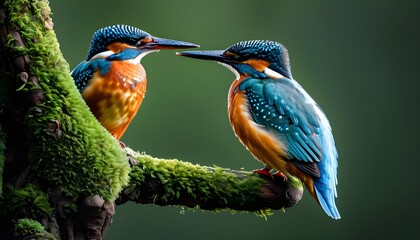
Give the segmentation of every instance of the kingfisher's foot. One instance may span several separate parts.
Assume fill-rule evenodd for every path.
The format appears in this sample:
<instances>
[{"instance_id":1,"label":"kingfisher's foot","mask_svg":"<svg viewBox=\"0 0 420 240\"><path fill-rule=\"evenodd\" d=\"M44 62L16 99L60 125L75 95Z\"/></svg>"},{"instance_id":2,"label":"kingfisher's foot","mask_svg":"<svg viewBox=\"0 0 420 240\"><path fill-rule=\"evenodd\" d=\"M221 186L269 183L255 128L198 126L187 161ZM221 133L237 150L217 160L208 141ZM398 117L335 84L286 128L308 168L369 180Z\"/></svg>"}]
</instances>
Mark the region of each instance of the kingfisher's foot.
<instances>
[{"instance_id":1,"label":"kingfisher's foot","mask_svg":"<svg viewBox=\"0 0 420 240\"><path fill-rule=\"evenodd\" d=\"M287 176L282 173L283 172L278 171L275 173L274 174L270 172L271 170L270 168L266 166L266 167L261 169L253 170L253 173L255 173L271 177L273 181L276 176L277 176L282 178L285 183L288 179Z\"/></svg>"},{"instance_id":2,"label":"kingfisher's foot","mask_svg":"<svg viewBox=\"0 0 420 240\"><path fill-rule=\"evenodd\" d=\"M288 179L286 175L279 171L277 171L274 175L278 176L284 179L283 180L285 183Z\"/></svg>"},{"instance_id":3,"label":"kingfisher's foot","mask_svg":"<svg viewBox=\"0 0 420 240\"><path fill-rule=\"evenodd\" d=\"M267 167L265 167L261 169L259 169L253 170L253 173L257 173L257 174L269 176L273 178L273 176L270 172L271 170L270 168L266 166Z\"/></svg>"},{"instance_id":4,"label":"kingfisher's foot","mask_svg":"<svg viewBox=\"0 0 420 240\"><path fill-rule=\"evenodd\" d=\"M128 156L130 167L131 167L135 166L139 164L139 161L133 157L132 156Z\"/></svg>"}]
</instances>

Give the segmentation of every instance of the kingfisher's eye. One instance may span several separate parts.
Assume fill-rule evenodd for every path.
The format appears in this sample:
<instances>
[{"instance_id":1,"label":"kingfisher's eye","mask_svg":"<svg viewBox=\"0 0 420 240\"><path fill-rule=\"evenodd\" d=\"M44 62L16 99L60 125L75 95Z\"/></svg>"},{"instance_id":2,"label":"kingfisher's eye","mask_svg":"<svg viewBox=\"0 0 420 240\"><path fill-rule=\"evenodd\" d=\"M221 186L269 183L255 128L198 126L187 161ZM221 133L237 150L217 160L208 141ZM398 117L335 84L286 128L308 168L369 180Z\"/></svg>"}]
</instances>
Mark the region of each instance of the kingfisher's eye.
<instances>
[{"instance_id":1,"label":"kingfisher's eye","mask_svg":"<svg viewBox=\"0 0 420 240\"><path fill-rule=\"evenodd\" d=\"M234 60L239 60L241 58L238 54L228 51L224 53L225 56L230 58Z\"/></svg>"},{"instance_id":2,"label":"kingfisher's eye","mask_svg":"<svg viewBox=\"0 0 420 240\"><path fill-rule=\"evenodd\" d=\"M153 41L154 40L150 37L146 37L141 39L137 42L136 46L138 46L136 47L142 46Z\"/></svg>"}]
</instances>

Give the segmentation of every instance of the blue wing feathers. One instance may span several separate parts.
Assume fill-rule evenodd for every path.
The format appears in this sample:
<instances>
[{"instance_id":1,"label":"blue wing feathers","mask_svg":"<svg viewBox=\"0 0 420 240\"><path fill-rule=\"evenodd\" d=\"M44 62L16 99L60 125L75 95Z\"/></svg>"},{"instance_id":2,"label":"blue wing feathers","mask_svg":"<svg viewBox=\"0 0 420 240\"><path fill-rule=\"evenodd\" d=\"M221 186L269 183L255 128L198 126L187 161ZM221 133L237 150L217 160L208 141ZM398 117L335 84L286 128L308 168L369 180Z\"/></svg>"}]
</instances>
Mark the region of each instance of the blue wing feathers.
<instances>
[{"instance_id":1,"label":"blue wing feathers","mask_svg":"<svg viewBox=\"0 0 420 240\"><path fill-rule=\"evenodd\" d=\"M278 111L280 115L285 115L285 111L283 107L284 106L284 102L280 97L279 101L277 101L274 103L275 107Z\"/></svg>"},{"instance_id":2,"label":"blue wing feathers","mask_svg":"<svg viewBox=\"0 0 420 240\"><path fill-rule=\"evenodd\" d=\"M71 73L71 77L72 76L79 91L82 92L85 88L92 77L94 73L94 68L90 65L92 65L91 62L85 61L83 61L75 67Z\"/></svg>"},{"instance_id":3,"label":"blue wing feathers","mask_svg":"<svg viewBox=\"0 0 420 240\"><path fill-rule=\"evenodd\" d=\"M311 141L311 139L306 136L300 128L295 128L293 136L294 140L299 143L300 147L301 145L303 149L304 148L305 152L311 155L312 156L307 158L309 159L312 159L317 162L321 161L320 160L320 152L316 145Z\"/></svg>"},{"instance_id":4,"label":"blue wing feathers","mask_svg":"<svg viewBox=\"0 0 420 240\"><path fill-rule=\"evenodd\" d=\"M307 150L305 149L304 144L296 140L295 134L293 134L287 133L286 135L291 145L288 146L293 146L296 151L294 154L291 154L297 159L306 162L312 162L311 159L312 159L309 155Z\"/></svg>"},{"instance_id":5,"label":"blue wing feathers","mask_svg":"<svg viewBox=\"0 0 420 240\"><path fill-rule=\"evenodd\" d=\"M290 155L298 160L306 162L316 162L320 161L320 146L317 139L312 136L314 117L307 117L315 114L311 106L303 101L296 100L296 98L302 98L301 94L287 81L272 81L268 80L260 81L252 78L244 81L239 88L245 90L250 102L250 112L254 119L258 124L266 126L267 128L275 130L279 138L286 140Z\"/></svg>"},{"instance_id":6,"label":"blue wing feathers","mask_svg":"<svg viewBox=\"0 0 420 240\"><path fill-rule=\"evenodd\" d=\"M305 121L304 116L303 118L302 114L297 114L296 116L298 124L300 125L300 129L307 135L311 135L312 133L310 125L312 125L307 121Z\"/></svg>"},{"instance_id":7,"label":"blue wing feathers","mask_svg":"<svg viewBox=\"0 0 420 240\"><path fill-rule=\"evenodd\" d=\"M109 70L111 62L106 60L107 59L95 59L88 61L84 61L79 64L75 67L71 73L71 77L72 76L79 91L81 92L85 89L89 82L92 78L96 71L99 69L101 75L105 75Z\"/></svg>"}]
</instances>

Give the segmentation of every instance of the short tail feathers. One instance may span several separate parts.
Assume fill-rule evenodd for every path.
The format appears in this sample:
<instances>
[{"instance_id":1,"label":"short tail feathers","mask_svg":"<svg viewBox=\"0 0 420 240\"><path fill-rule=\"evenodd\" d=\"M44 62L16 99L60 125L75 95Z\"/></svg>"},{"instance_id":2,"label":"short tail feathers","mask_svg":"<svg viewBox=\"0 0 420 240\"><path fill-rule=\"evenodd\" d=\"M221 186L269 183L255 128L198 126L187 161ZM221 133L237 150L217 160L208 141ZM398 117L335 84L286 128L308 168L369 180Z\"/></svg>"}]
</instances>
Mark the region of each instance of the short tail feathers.
<instances>
[{"instance_id":1,"label":"short tail feathers","mask_svg":"<svg viewBox=\"0 0 420 240\"><path fill-rule=\"evenodd\" d=\"M336 206L335 201L336 193L331 189L325 189L325 185L315 180L314 183L314 187L316 195L320 204L323 209L327 214L329 216L334 219L340 219L341 217L339 212Z\"/></svg>"},{"instance_id":2,"label":"short tail feathers","mask_svg":"<svg viewBox=\"0 0 420 240\"><path fill-rule=\"evenodd\" d=\"M336 219L340 219L341 217L335 203L335 199L337 196L337 186L338 182L337 178L338 158L338 154L336 149L334 140L328 120L323 112L319 108L319 115L321 119L322 127L319 135L319 139L322 147L322 160L318 162L318 166L320 170L320 177L313 179L313 183L316 195L320 204L323 209L331 218Z\"/></svg>"}]
</instances>

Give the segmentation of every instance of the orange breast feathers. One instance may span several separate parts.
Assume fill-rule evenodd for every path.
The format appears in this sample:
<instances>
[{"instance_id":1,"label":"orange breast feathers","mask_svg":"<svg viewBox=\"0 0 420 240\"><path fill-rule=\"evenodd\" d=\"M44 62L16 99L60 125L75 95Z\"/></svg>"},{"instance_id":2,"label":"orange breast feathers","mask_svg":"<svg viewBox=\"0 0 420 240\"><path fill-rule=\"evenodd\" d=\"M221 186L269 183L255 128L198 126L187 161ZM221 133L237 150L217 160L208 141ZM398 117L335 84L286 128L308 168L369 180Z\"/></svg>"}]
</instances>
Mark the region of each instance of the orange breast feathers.
<instances>
[{"instance_id":1,"label":"orange breast feathers","mask_svg":"<svg viewBox=\"0 0 420 240\"><path fill-rule=\"evenodd\" d=\"M112 64L107 74L101 75L97 71L87 87L83 92L82 96L93 113L98 120L115 138L119 140L136 114L141 104L145 94L147 82L145 71L141 64L133 64L128 62L120 61Z\"/></svg>"},{"instance_id":2,"label":"orange breast feathers","mask_svg":"<svg viewBox=\"0 0 420 240\"><path fill-rule=\"evenodd\" d=\"M288 173L294 176L299 177L305 182L312 180L305 175L305 174L294 166L293 163L288 160L286 152L287 150L286 146L269 130L263 126L256 123L253 119L249 111L249 103L245 93L237 88L243 79L243 76L240 79L233 82L229 91L228 104L228 109L229 119L235 133L241 142L252 154L255 158L270 168L284 173Z\"/></svg>"}]
</instances>

